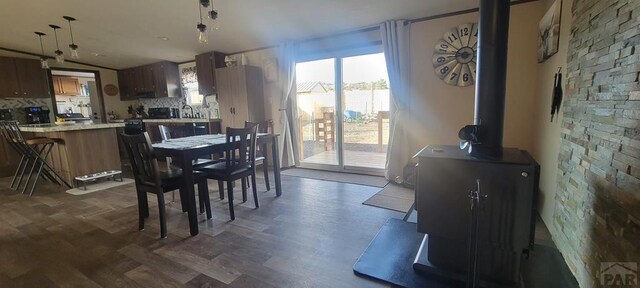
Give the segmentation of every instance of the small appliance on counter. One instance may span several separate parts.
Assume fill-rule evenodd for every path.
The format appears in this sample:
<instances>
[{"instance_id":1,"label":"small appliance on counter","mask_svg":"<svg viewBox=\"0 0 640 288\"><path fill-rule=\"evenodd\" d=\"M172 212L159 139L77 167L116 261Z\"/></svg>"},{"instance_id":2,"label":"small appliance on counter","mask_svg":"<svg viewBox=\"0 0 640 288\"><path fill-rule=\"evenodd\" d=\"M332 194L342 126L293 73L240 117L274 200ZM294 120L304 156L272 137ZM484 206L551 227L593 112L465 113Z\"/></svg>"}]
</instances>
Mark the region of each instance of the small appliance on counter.
<instances>
[{"instance_id":1,"label":"small appliance on counter","mask_svg":"<svg viewBox=\"0 0 640 288\"><path fill-rule=\"evenodd\" d=\"M10 109L0 109L0 121L9 121L13 120L12 110Z\"/></svg>"},{"instance_id":2,"label":"small appliance on counter","mask_svg":"<svg viewBox=\"0 0 640 288\"><path fill-rule=\"evenodd\" d=\"M171 109L169 108L164 107L160 108L149 108L148 111L148 118L151 119L168 119L172 118L173 114Z\"/></svg>"},{"instance_id":3,"label":"small appliance on counter","mask_svg":"<svg viewBox=\"0 0 640 288\"><path fill-rule=\"evenodd\" d=\"M24 109L26 116L26 124L37 124L50 123L50 117L49 119L50 110L46 107L25 107Z\"/></svg>"},{"instance_id":4,"label":"small appliance on counter","mask_svg":"<svg viewBox=\"0 0 640 288\"><path fill-rule=\"evenodd\" d=\"M63 113L56 116L61 119L62 119L62 122L74 122L77 124L87 124L91 123L91 119L89 117L85 117L82 113Z\"/></svg>"}]
</instances>

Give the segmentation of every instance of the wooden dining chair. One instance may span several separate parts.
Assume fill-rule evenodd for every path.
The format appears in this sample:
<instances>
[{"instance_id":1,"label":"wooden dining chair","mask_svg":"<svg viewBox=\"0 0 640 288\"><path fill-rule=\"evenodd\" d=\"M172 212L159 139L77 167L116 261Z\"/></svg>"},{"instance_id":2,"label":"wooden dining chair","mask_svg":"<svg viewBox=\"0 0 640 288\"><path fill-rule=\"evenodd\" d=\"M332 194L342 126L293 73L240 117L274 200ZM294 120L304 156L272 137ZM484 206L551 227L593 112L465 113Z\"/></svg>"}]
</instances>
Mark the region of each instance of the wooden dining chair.
<instances>
[{"instance_id":1,"label":"wooden dining chair","mask_svg":"<svg viewBox=\"0 0 640 288\"><path fill-rule=\"evenodd\" d=\"M266 190L269 191L270 189L270 185L268 173L269 172L268 167L268 161L266 155L267 146L268 145L264 144L256 147L256 154L255 165L256 167L262 165L265 182ZM252 126L257 126L257 133L272 133L273 127L273 120L267 120L265 121L261 121L256 123L245 121L245 128Z\"/></svg>"},{"instance_id":2,"label":"wooden dining chair","mask_svg":"<svg viewBox=\"0 0 640 288\"><path fill-rule=\"evenodd\" d=\"M160 171L158 165L148 133L144 132L145 133L133 135L121 134L122 140L125 146L130 159L134 175L135 182L138 201L139 221L139 229L144 230L144 221L149 215L149 211L147 197L147 193L152 193L157 195L161 230L161 238L166 238L167 234L165 205L164 194L174 190L180 190L180 196L184 212L187 206L187 199L184 190L182 170L178 169L170 169L166 171ZM206 210L207 219L212 219L206 174L198 171L194 171L194 179L198 186L198 194L200 202L200 212L202 213Z\"/></svg>"},{"instance_id":3,"label":"wooden dining chair","mask_svg":"<svg viewBox=\"0 0 640 288\"><path fill-rule=\"evenodd\" d=\"M253 194L255 207L258 208L259 204L256 187L255 168L256 138L257 130L256 126L245 128L226 128L226 139L227 147L225 154L224 161L211 165L198 168L198 170L206 173L209 179L217 180L220 191L224 191L223 182L227 182L229 209L231 221L235 219L233 200L233 182L251 176ZM243 202L246 202L246 188L243 184Z\"/></svg>"}]
</instances>

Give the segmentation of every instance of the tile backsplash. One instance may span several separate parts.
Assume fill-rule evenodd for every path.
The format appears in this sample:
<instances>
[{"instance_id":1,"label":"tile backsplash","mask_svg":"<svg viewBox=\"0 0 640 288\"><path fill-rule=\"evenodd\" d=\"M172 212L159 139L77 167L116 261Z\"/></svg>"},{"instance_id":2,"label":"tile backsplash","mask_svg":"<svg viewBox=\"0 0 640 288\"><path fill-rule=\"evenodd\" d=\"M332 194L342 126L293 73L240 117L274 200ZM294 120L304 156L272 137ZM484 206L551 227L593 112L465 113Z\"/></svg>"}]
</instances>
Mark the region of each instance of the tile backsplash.
<instances>
[{"instance_id":1,"label":"tile backsplash","mask_svg":"<svg viewBox=\"0 0 640 288\"><path fill-rule=\"evenodd\" d=\"M183 111L182 108L185 103L185 99L182 97L175 97L173 98L159 98L139 99L140 106L142 104L147 112L149 108L159 108L163 107L172 108L176 108L180 109L180 114L183 115ZM209 104L209 108L199 105L192 105L194 114L198 113L205 116L202 118L219 118L217 111L218 111L218 104L215 96L207 96L205 102Z\"/></svg>"},{"instance_id":2,"label":"tile backsplash","mask_svg":"<svg viewBox=\"0 0 640 288\"><path fill-rule=\"evenodd\" d=\"M24 123L26 119L26 115L23 108L28 107L48 107L50 111L53 111L51 98L35 98L37 99L29 98L0 98L0 109L11 109L13 119L18 121Z\"/></svg>"}]
</instances>

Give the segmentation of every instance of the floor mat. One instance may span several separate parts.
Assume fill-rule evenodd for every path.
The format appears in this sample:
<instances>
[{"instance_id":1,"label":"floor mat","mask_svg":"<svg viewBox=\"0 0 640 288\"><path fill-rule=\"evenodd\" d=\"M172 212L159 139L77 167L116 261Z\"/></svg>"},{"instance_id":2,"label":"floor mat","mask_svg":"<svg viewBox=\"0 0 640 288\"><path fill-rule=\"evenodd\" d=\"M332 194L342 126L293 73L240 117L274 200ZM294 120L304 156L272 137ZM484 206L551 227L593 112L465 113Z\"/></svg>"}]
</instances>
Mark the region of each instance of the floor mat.
<instances>
[{"instance_id":1,"label":"floor mat","mask_svg":"<svg viewBox=\"0 0 640 288\"><path fill-rule=\"evenodd\" d=\"M299 168L292 168L290 169L282 170L280 174L291 176L307 178L353 184L371 186L383 188L389 182L384 177L358 174L346 173Z\"/></svg>"},{"instance_id":2,"label":"floor mat","mask_svg":"<svg viewBox=\"0 0 640 288\"><path fill-rule=\"evenodd\" d=\"M413 204L415 200L415 195L414 190L390 182L389 184L385 186L382 190L366 200L363 204L397 211L405 213L410 209Z\"/></svg>"},{"instance_id":3,"label":"floor mat","mask_svg":"<svg viewBox=\"0 0 640 288\"><path fill-rule=\"evenodd\" d=\"M112 188L129 184L136 182L132 179L124 178L122 182L116 181L106 180L108 181L101 182L94 184L90 184L86 186L86 190L81 187L70 189L65 192L74 195L82 195L96 192Z\"/></svg>"}]
</instances>

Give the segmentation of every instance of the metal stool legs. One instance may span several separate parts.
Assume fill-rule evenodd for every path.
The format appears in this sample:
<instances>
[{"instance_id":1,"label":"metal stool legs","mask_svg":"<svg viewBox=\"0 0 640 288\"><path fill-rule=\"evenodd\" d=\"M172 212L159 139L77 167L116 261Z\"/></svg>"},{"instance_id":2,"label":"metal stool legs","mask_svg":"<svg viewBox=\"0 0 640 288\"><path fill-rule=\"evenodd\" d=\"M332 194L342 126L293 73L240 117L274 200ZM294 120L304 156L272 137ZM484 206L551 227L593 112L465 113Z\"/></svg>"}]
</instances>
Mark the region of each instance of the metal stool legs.
<instances>
[{"instance_id":1,"label":"metal stool legs","mask_svg":"<svg viewBox=\"0 0 640 288\"><path fill-rule=\"evenodd\" d=\"M24 193L24 189L26 189L28 183L31 177L31 174L36 166L39 166L38 171L33 182L29 195L30 196L32 196L35 188L37 184L38 180L41 176L43 171L43 169L46 163L46 160L54 145L55 144L51 143L49 144L45 144L40 151L40 155L39 153L36 163L33 166L26 183L22 193Z\"/></svg>"}]
</instances>

